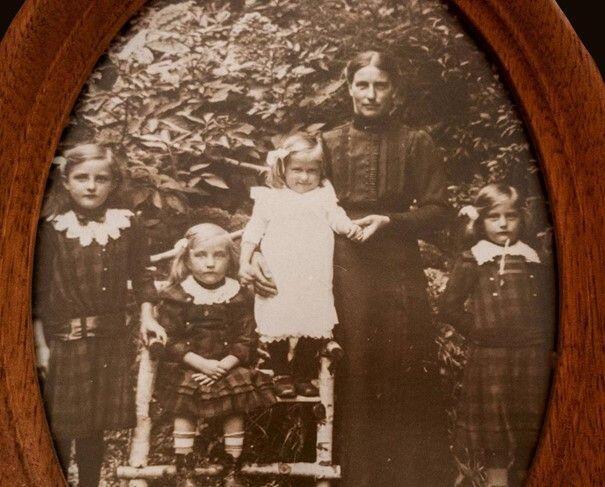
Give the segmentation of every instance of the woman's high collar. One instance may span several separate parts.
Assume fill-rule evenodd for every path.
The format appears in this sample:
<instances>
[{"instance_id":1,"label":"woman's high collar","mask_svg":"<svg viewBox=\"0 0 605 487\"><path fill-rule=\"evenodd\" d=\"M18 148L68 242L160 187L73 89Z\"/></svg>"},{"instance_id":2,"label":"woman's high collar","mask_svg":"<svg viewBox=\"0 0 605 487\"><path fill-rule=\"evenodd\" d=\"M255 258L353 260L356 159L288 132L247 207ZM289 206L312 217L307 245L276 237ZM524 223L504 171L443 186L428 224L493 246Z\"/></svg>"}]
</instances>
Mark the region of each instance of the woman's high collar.
<instances>
[{"instance_id":1,"label":"woman's high collar","mask_svg":"<svg viewBox=\"0 0 605 487\"><path fill-rule=\"evenodd\" d=\"M363 117L359 115L355 114L353 118L352 124L355 129L364 131L373 132L383 132L387 130L392 124L394 120L394 116L391 114L384 116L375 118L371 118Z\"/></svg>"}]
</instances>

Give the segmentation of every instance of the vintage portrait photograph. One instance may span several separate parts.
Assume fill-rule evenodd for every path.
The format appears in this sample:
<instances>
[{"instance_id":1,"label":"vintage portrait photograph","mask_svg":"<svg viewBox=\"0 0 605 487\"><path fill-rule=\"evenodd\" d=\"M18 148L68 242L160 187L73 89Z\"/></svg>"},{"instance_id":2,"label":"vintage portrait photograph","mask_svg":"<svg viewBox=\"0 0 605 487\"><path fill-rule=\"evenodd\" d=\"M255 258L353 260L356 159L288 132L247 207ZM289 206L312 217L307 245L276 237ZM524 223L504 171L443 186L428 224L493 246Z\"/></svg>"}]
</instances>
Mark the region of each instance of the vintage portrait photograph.
<instances>
[{"instance_id":1,"label":"vintage portrait photograph","mask_svg":"<svg viewBox=\"0 0 605 487\"><path fill-rule=\"evenodd\" d=\"M70 486L125 486L522 487L539 443L549 399L557 330L557 287L552 225L540 168L517 106L496 63L448 2L440 0L151 0L122 29L87 80L65 128L51 168L37 234L32 309L39 381L56 452Z\"/></svg>"}]
</instances>

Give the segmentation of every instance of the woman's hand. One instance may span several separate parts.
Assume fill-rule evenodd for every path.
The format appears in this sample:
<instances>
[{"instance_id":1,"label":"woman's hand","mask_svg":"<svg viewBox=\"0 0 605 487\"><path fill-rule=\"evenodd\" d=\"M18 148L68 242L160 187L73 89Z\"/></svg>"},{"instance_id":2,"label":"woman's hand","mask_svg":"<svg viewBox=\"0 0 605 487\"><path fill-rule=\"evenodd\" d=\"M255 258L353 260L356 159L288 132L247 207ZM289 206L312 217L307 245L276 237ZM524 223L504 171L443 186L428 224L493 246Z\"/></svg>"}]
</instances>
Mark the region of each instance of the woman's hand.
<instances>
[{"instance_id":1,"label":"woman's hand","mask_svg":"<svg viewBox=\"0 0 605 487\"><path fill-rule=\"evenodd\" d=\"M363 237L360 242L365 242L370 238L380 229L386 226L390 223L390 218L385 215L368 215L368 216L352 221L363 228Z\"/></svg>"},{"instance_id":2,"label":"woman's hand","mask_svg":"<svg viewBox=\"0 0 605 487\"><path fill-rule=\"evenodd\" d=\"M151 337L154 336L164 345L166 344L167 340L167 334L165 330L156 320L156 319L150 316L141 315L140 337L146 347L148 345Z\"/></svg>"},{"instance_id":3,"label":"woman's hand","mask_svg":"<svg viewBox=\"0 0 605 487\"><path fill-rule=\"evenodd\" d=\"M243 285L253 285L255 293L256 293L264 297L268 297L277 295L277 288L272 278L271 273L263 256L260 252L255 252L252 256L250 263L242 266L239 274L240 280Z\"/></svg>"}]
</instances>

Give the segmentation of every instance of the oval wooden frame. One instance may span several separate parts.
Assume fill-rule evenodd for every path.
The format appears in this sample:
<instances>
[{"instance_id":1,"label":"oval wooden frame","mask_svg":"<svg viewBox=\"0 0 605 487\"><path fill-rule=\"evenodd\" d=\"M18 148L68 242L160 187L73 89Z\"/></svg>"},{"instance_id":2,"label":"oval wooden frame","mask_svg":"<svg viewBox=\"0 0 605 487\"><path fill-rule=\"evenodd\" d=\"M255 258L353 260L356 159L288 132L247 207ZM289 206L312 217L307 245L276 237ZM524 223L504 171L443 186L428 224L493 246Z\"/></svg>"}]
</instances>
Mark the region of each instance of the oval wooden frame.
<instances>
[{"instance_id":1,"label":"oval wooden frame","mask_svg":"<svg viewBox=\"0 0 605 487\"><path fill-rule=\"evenodd\" d=\"M605 160L605 90L597 68L553 0L451 0L499 60L519 103L544 170L554 216L560 280L560 322L559 355L552 398L538 453L530 474L530 485L595 485L604 478L603 465L605 402L605 364L603 324L605 320L605 254L600 247L605 240L605 178L599 175L599 163ZM0 447L3 457L0 481L2 485L59 485L65 483L54 455L36 378L30 322L30 285L36 227L49 164L72 107L95 62L128 18L138 10L145 0L28 0L10 27L0 47L0 76L0 274L3 280L0 293Z\"/></svg>"}]
</instances>

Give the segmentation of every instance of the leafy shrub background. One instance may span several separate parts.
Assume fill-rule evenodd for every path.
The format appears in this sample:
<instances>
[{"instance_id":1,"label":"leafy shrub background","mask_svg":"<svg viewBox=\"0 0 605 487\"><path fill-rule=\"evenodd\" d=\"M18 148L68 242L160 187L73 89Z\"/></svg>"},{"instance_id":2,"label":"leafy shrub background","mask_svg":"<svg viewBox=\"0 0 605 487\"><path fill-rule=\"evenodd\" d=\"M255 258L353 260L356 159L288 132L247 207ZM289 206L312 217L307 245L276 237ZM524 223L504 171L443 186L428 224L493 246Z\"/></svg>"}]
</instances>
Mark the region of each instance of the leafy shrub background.
<instances>
[{"instance_id":1,"label":"leafy shrub background","mask_svg":"<svg viewBox=\"0 0 605 487\"><path fill-rule=\"evenodd\" d=\"M351 116L350 100L341 74L347 60L355 53L369 48L384 48L399 56L405 86L400 86L400 115L409 126L426 128L442 151L447 165L450 199L455 208L469 202L477 189L487 182L508 181L526 192L534 209L540 213L542 231L547 225L537 168L520 119L494 68L445 3L435 0L306 0L247 0L241 11L233 12L228 1L152 0L125 28L96 67L75 108L61 144L61 150L80 142L107 143L123 163L129 182L126 197L146 221L154 253L171 247L189 224L211 220L231 230L243 228L250 210L248 188L263 181L258 171L268 150L286 133L302 128L313 132L341 124ZM454 247L446 231L431 243L422 244L432 299L443 289ZM452 388L463 357L463 341L446 327L440 338L440 367Z\"/></svg>"}]
</instances>

